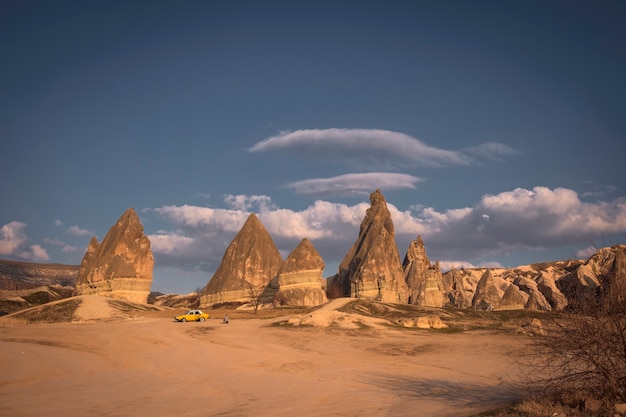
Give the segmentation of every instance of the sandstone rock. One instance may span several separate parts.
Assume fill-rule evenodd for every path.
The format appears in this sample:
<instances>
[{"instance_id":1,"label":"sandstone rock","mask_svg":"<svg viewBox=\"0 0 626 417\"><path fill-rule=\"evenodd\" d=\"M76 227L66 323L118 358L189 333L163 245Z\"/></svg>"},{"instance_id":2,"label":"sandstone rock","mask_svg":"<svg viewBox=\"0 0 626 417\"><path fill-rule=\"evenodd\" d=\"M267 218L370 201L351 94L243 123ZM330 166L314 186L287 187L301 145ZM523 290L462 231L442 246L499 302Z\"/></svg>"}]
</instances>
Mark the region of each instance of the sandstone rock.
<instances>
[{"instance_id":1,"label":"sandstone rock","mask_svg":"<svg viewBox=\"0 0 626 417\"><path fill-rule=\"evenodd\" d=\"M430 323L428 317L424 316L421 316L417 318L415 322L416 327L420 328L421 329L430 329Z\"/></svg>"},{"instance_id":2,"label":"sandstone rock","mask_svg":"<svg viewBox=\"0 0 626 417\"><path fill-rule=\"evenodd\" d=\"M458 308L471 308L476 287L480 277L475 279L474 276L464 270L458 270L453 268L443 275L444 286L449 302Z\"/></svg>"},{"instance_id":3,"label":"sandstone rock","mask_svg":"<svg viewBox=\"0 0 626 417\"><path fill-rule=\"evenodd\" d=\"M531 336L537 336L535 335L545 336L546 334L544 327L541 321L537 318L533 318L530 322L524 322L516 332Z\"/></svg>"},{"instance_id":4,"label":"sandstone rock","mask_svg":"<svg viewBox=\"0 0 626 417\"><path fill-rule=\"evenodd\" d=\"M412 327L416 326L416 319L404 318L400 318L397 323L404 327Z\"/></svg>"},{"instance_id":5,"label":"sandstone rock","mask_svg":"<svg viewBox=\"0 0 626 417\"><path fill-rule=\"evenodd\" d=\"M510 284L504 293L501 302L500 309L523 309L528 301L529 296L521 291L516 285Z\"/></svg>"},{"instance_id":6,"label":"sandstone rock","mask_svg":"<svg viewBox=\"0 0 626 417\"><path fill-rule=\"evenodd\" d=\"M299 244L290 254L278 271L277 281L278 289L275 299L275 304L282 306L300 306L313 307L326 303L328 300L325 293L322 289L322 272L325 266L323 260L311 242L305 238Z\"/></svg>"},{"instance_id":7,"label":"sandstone rock","mask_svg":"<svg viewBox=\"0 0 626 417\"><path fill-rule=\"evenodd\" d=\"M602 406L602 402L601 401L597 399L592 397L589 397L585 399L584 403L584 407L585 411L590 412L596 413L600 410Z\"/></svg>"},{"instance_id":8,"label":"sandstone rock","mask_svg":"<svg viewBox=\"0 0 626 417\"><path fill-rule=\"evenodd\" d=\"M514 280L514 284L516 285L529 296L528 300L524 308L545 311L551 311L552 309L550 304L538 288L537 283L533 280L529 278L523 277L519 277Z\"/></svg>"},{"instance_id":9,"label":"sandstone rock","mask_svg":"<svg viewBox=\"0 0 626 417\"><path fill-rule=\"evenodd\" d=\"M232 302L246 303L255 298L273 298L262 293L270 290L269 283L276 275L283 262L282 258L272 238L254 213L251 213L248 218L227 249L217 270L202 291L200 298L200 309L219 303Z\"/></svg>"},{"instance_id":10,"label":"sandstone rock","mask_svg":"<svg viewBox=\"0 0 626 417\"><path fill-rule=\"evenodd\" d=\"M585 262L570 273L556 281L557 288L566 296L570 309L587 309L593 303L601 302L608 293L616 293L626 296L626 259L626 245L622 244L600 249Z\"/></svg>"},{"instance_id":11,"label":"sandstone rock","mask_svg":"<svg viewBox=\"0 0 626 417\"><path fill-rule=\"evenodd\" d=\"M562 311L568 304L567 298L561 293L552 277L542 272L540 272L539 276L535 280L537 284L538 289L548 302L552 308L552 310L558 311Z\"/></svg>"},{"instance_id":12,"label":"sandstone rock","mask_svg":"<svg viewBox=\"0 0 626 417\"><path fill-rule=\"evenodd\" d=\"M149 295L153 277L154 260L148 237L143 232L143 227L137 215L133 209L129 208L111 228L100 245L95 237L92 238L80 266L77 279L76 295L102 295L138 303L146 303Z\"/></svg>"},{"instance_id":13,"label":"sandstone rock","mask_svg":"<svg viewBox=\"0 0 626 417\"><path fill-rule=\"evenodd\" d=\"M408 292L403 276L402 267L395 239L393 223L383 195L379 189L370 195L371 206L367 211L361 224L358 238L340 264L338 272L333 279L328 281L328 292L331 297L341 296L370 299L378 301L397 303L406 303L408 299Z\"/></svg>"},{"instance_id":14,"label":"sandstone rock","mask_svg":"<svg viewBox=\"0 0 626 417\"><path fill-rule=\"evenodd\" d=\"M404 274L404 280L407 285L409 293L408 303L422 306L433 307L443 307L447 300L444 288L443 277L438 262L432 267L426 253L421 236L418 236L417 239L411 242L408 249L402 265Z\"/></svg>"},{"instance_id":15,"label":"sandstone rock","mask_svg":"<svg viewBox=\"0 0 626 417\"><path fill-rule=\"evenodd\" d=\"M493 277L490 271L486 270L477 285L473 300L472 301L472 308L483 310L492 310L500 308L503 293L502 287L508 288L508 284L502 279Z\"/></svg>"},{"instance_id":16,"label":"sandstone rock","mask_svg":"<svg viewBox=\"0 0 626 417\"><path fill-rule=\"evenodd\" d=\"M415 321L415 326L421 329L445 329L449 327L447 324L443 323L440 317L436 315L431 315L427 316L422 316L418 317Z\"/></svg>"}]
</instances>

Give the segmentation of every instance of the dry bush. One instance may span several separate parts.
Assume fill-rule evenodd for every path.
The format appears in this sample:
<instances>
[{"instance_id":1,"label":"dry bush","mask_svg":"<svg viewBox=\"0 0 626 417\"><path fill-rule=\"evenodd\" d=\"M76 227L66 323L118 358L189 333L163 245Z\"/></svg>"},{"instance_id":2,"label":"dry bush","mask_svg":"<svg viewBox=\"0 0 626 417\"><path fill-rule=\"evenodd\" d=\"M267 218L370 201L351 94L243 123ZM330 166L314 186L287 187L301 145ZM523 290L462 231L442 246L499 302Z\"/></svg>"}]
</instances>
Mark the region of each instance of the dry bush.
<instances>
[{"instance_id":1,"label":"dry bush","mask_svg":"<svg viewBox=\"0 0 626 417\"><path fill-rule=\"evenodd\" d=\"M578 312L555 317L546 336L536 337L529 350L521 358L521 364L527 386L532 391L539 392L544 396L548 395L553 400L584 408L584 402L590 398L600 400L605 408L613 404L626 402L626 286L623 278L618 274L612 278L602 277L603 284L596 297L587 300Z\"/></svg>"}]
</instances>

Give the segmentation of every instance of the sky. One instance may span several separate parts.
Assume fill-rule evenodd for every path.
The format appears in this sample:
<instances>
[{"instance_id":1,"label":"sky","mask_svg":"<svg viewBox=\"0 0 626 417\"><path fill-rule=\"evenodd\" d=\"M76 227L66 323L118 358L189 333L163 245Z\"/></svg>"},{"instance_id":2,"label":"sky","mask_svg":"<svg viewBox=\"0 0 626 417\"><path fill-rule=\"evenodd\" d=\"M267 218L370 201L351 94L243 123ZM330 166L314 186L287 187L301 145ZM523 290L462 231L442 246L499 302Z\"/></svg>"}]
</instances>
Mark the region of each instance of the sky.
<instances>
[{"instance_id":1,"label":"sky","mask_svg":"<svg viewBox=\"0 0 626 417\"><path fill-rule=\"evenodd\" d=\"M186 293L205 286L217 268L226 249L250 213L256 212L285 259L304 237L310 239L327 264L322 275L331 277L357 237L372 192L380 188L391 212L400 257L420 234L431 262L447 267L512 267L538 262L589 257L596 248L626 242L626 74L626 2L620 1L264 1L3 1L0 9L0 259L79 265L92 235L101 240L127 208L134 207L151 242L155 263L152 291Z\"/></svg>"}]
</instances>

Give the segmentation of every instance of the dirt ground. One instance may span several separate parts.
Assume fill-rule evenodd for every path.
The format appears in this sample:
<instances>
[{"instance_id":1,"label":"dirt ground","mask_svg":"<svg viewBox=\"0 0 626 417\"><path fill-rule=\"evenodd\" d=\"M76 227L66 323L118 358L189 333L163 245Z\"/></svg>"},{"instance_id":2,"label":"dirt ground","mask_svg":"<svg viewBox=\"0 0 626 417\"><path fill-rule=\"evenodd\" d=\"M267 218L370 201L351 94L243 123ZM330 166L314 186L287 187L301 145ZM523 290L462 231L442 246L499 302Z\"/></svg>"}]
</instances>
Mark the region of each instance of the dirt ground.
<instances>
[{"instance_id":1,"label":"dirt ground","mask_svg":"<svg viewBox=\"0 0 626 417\"><path fill-rule=\"evenodd\" d=\"M510 381L518 372L509 357L524 346L525 336L477 330L454 333L430 330L377 327L347 328L279 325L287 318L255 319L231 319L230 324L221 324L221 316L202 323L178 323L167 317L147 317L122 320L99 320L74 323L7 325L0 326L0 416L146 416L154 417L245 416L465 416L516 400L520 394Z\"/></svg>"}]
</instances>

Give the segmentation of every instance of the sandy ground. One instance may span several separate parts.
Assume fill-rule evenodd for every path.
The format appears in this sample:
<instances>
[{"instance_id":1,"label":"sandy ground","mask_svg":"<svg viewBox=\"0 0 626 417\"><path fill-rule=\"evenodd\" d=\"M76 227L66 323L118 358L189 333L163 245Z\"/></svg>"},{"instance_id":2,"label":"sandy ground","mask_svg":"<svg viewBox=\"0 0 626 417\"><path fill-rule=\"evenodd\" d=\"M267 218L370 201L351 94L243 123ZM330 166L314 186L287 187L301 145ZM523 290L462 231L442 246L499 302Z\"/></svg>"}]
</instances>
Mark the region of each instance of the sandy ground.
<instances>
[{"instance_id":1,"label":"sandy ground","mask_svg":"<svg viewBox=\"0 0 626 417\"><path fill-rule=\"evenodd\" d=\"M189 416L466 416L516 399L520 394L509 382L518 372L510 360L510 354L522 349L524 338L520 336L481 332L450 333L413 329L393 329L382 327L350 329L303 326L269 326L280 319L231 320L230 324L221 324L221 317L201 323L178 323L166 318L150 318L58 324L42 324L0 327L0 416ZM84 317L93 314L84 309Z\"/></svg>"}]
</instances>

